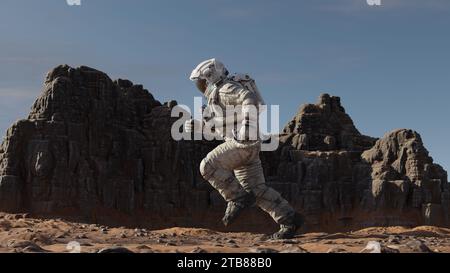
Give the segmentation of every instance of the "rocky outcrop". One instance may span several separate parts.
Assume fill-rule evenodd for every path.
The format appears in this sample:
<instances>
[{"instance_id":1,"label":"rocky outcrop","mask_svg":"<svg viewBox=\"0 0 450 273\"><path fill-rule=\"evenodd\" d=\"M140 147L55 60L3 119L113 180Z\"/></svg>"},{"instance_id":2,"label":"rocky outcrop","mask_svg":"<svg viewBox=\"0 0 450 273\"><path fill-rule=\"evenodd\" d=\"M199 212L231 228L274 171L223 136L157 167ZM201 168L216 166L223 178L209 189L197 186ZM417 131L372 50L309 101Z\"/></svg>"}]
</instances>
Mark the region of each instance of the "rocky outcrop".
<instances>
[{"instance_id":1,"label":"rocky outcrop","mask_svg":"<svg viewBox=\"0 0 450 273\"><path fill-rule=\"evenodd\" d=\"M43 93L36 101L28 118L15 123L9 130L0 148L0 210L12 212L29 212L36 215L51 217L69 217L112 225L136 225L154 228L174 226L189 226L221 228L219 221L225 205L221 199L199 175L198 168L200 161L217 143L172 140L170 130L174 119L169 116L176 102L160 103L144 88L127 80L112 81L106 74L88 67L72 68L68 66L59 66L49 73L45 81ZM339 98L323 94L317 104L304 105L280 135L281 145L277 151L261 154L268 182L308 216L308 228L316 230L339 229L376 225L409 225L432 224L448 225L449 207L449 190L446 172L430 158L418 134L409 130L400 130L389 134L379 140L360 134L342 106ZM250 209L233 228L263 231L274 228L269 218L257 209Z\"/></svg>"},{"instance_id":2,"label":"rocky outcrop","mask_svg":"<svg viewBox=\"0 0 450 273\"><path fill-rule=\"evenodd\" d=\"M0 150L0 208L9 211L26 211L41 215L78 215L94 221L101 221L134 218L141 214L173 215L177 209L208 207L209 191L205 183L199 183L198 172L194 165L210 148L207 143L203 145L198 144L172 141L170 131L173 120L169 115L176 102L161 104L146 90L126 80L112 81L105 73L86 67L75 69L61 65L49 73L45 81L43 93L35 102L28 119L19 121L10 128Z\"/></svg>"},{"instance_id":3,"label":"rocky outcrop","mask_svg":"<svg viewBox=\"0 0 450 273\"><path fill-rule=\"evenodd\" d=\"M288 124L283 131L283 142L292 146L297 150L318 151L334 151L338 150L351 151L362 151L372 147L376 139L366 136L361 135L354 125L352 119L346 113L341 104L340 98L326 94L322 94L317 104L307 104L302 106L297 114Z\"/></svg>"},{"instance_id":4,"label":"rocky outcrop","mask_svg":"<svg viewBox=\"0 0 450 273\"><path fill-rule=\"evenodd\" d=\"M447 179L447 172L440 166L434 163L428 152L425 148L419 134L411 130L396 130L386 135L380 140L376 144L373 148L363 153L362 158L371 165L372 171L371 175L372 183L372 205L378 208L393 208L401 210L409 208L421 209L423 214L423 220L425 224L448 224L449 208L449 185Z\"/></svg>"},{"instance_id":5,"label":"rocky outcrop","mask_svg":"<svg viewBox=\"0 0 450 273\"><path fill-rule=\"evenodd\" d=\"M442 167L434 163L424 146L419 134L411 130L401 129L388 134L379 140L360 134L342 106L339 98L322 94L317 104L304 105L280 135L281 143L279 151L266 155L265 166L268 176L274 187L284 190L297 207L307 213L310 226L314 227L347 228L355 227L401 225L412 226L425 224L434 225L449 225L449 185L446 172Z\"/></svg>"}]
</instances>

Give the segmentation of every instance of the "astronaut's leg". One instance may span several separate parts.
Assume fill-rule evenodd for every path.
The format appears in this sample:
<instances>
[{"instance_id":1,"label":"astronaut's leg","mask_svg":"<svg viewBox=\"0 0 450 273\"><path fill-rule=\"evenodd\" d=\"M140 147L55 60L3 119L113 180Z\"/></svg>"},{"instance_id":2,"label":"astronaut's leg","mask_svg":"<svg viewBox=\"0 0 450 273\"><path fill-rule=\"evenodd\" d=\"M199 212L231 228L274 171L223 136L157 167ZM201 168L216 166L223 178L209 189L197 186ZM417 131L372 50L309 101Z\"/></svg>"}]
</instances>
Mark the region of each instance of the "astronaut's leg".
<instances>
[{"instance_id":1,"label":"astronaut's leg","mask_svg":"<svg viewBox=\"0 0 450 273\"><path fill-rule=\"evenodd\" d=\"M280 230L276 233L272 235L272 239L289 239L294 237L297 231L304 224L304 219L302 215L296 212L290 204L276 191L266 185L263 169L259 157L259 150L255 151L255 155L248 165L242 167L235 170L235 174L237 178L246 191L250 191L256 196L256 203L259 207L270 215L280 226Z\"/></svg>"},{"instance_id":2,"label":"astronaut's leg","mask_svg":"<svg viewBox=\"0 0 450 273\"><path fill-rule=\"evenodd\" d=\"M238 199L246 194L245 190L242 188L234 176L232 171L224 169L219 167L212 161L212 162L205 158L201 163L200 167L201 173L204 179L208 181L221 195L225 201L229 202Z\"/></svg>"},{"instance_id":3,"label":"astronaut's leg","mask_svg":"<svg viewBox=\"0 0 450 273\"><path fill-rule=\"evenodd\" d=\"M227 208L224 216L222 220L226 226L232 223L241 213L245 208L251 206L256 201L252 194L245 191L234 175L233 170L245 164L248 160L248 151L239 148L232 142L225 142L210 153L207 156L201 163L200 170L203 177L220 193L227 203Z\"/></svg>"},{"instance_id":4,"label":"astronaut's leg","mask_svg":"<svg viewBox=\"0 0 450 273\"><path fill-rule=\"evenodd\" d=\"M277 223L282 224L287 219L291 217L295 212L288 202L276 191L266 185L266 183L261 163L259 156L249 164L245 166L235 170L235 175L245 190L252 192L256 198L256 203L259 207L270 215Z\"/></svg>"},{"instance_id":5,"label":"astronaut's leg","mask_svg":"<svg viewBox=\"0 0 450 273\"><path fill-rule=\"evenodd\" d=\"M235 148L230 143L226 142L211 151L200 165L200 171L204 179L208 181L221 195L227 202L233 201L239 199L247 194L235 177L232 170L242 161L239 157L239 154L234 151Z\"/></svg>"},{"instance_id":6,"label":"astronaut's leg","mask_svg":"<svg viewBox=\"0 0 450 273\"><path fill-rule=\"evenodd\" d=\"M254 196L250 193L246 192L234 175L233 170L245 164L248 160L248 151L243 150L236 146L235 142L226 142L212 151L200 164L200 171L203 177L220 193L227 203L227 208L224 216L222 220L225 226L231 224L241 213L244 209L254 204L255 200Z\"/></svg>"}]
</instances>

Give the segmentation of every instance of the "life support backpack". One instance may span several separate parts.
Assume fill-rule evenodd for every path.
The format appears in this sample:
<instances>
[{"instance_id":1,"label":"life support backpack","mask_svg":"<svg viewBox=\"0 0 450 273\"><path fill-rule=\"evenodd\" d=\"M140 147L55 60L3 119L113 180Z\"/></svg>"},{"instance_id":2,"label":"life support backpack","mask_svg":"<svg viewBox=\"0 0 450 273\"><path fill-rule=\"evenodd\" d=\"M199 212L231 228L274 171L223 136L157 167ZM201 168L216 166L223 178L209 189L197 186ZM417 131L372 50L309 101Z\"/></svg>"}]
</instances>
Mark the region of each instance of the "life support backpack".
<instances>
[{"instance_id":1,"label":"life support backpack","mask_svg":"<svg viewBox=\"0 0 450 273\"><path fill-rule=\"evenodd\" d=\"M246 74L234 74L229 77L230 80L240 83L244 88L255 94L259 102L259 105L266 105L257 86L255 81L250 75Z\"/></svg>"}]
</instances>

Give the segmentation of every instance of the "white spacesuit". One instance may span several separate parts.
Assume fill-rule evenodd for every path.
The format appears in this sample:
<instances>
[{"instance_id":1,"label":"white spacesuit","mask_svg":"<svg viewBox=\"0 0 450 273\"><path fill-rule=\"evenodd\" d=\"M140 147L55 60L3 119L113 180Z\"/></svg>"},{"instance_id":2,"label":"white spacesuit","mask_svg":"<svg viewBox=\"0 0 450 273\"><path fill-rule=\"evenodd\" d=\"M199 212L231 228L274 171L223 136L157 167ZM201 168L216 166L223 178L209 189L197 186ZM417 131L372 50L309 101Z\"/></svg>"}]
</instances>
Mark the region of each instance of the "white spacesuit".
<instances>
[{"instance_id":1,"label":"white spacesuit","mask_svg":"<svg viewBox=\"0 0 450 273\"><path fill-rule=\"evenodd\" d=\"M202 62L193 70L190 79L196 82L198 88L205 96L208 102L206 111L208 117L201 121L197 120L186 121L185 128L186 132L200 132L211 123L215 133L220 135L224 138L225 142L209 153L201 163L200 170L202 175L222 196L228 203L223 222L228 225L237 218L244 208L251 206L255 203L272 217L282 228L272 236L277 239L292 238L303 223L303 217L297 213L279 193L271 188L267 187L259 155L261 148L261 143L258 132L258 117L260 105L265 104L253 81L244 82L249 76L235 76L231 77L223 64L215 59ZM245 83L254 83L249 86Z\"/></svg>"}]
</instances>

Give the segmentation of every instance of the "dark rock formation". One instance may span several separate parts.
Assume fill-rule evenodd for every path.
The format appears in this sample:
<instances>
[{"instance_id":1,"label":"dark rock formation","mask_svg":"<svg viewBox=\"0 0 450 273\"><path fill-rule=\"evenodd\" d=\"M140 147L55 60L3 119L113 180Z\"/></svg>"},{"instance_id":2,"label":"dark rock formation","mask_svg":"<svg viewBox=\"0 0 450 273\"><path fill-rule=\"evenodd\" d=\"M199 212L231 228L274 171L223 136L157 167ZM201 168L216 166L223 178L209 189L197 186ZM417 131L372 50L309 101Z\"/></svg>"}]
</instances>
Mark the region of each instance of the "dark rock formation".
<instances>
[{"instance_id":1,"label":"dark rock formation","mask_svg":"<svg viewBox=\"0 0 450 273\"><path fill-rule=\"evenodd\" d=\"M9 130L0 150L0 208L9 211L26 211L42 215L80 215L95 221L128 218L132 213L137 219L139 214L173 215L177 209L208 207L209 191L205 183L200 183L198 172L194 164L211 148L206 145L188 143L172 141L170 131L173 120L170 116L171 108L177 103L171 102L164 105L154 99L147 90L126 80L113 81L104 73L85 67L75 69L62 65L49 73L45 81L44 91L34 104L28 119L17 122Z\"/></svg>"},{"instance_id":2,"label":"dark rock formation","mask_svg":"<svg viewBox=\"0 0 450 273\"><path fill-rule=\"evenodd\" d=\"M219 221L224 209L224 202L200 176L198 170L199 162L217 143L185 141L177 142L171 139L170 128L175 119L169 116L176 102L160 103L144 88L127 80L112 81L105 73L86 67L74 69L68 66L60 66L49 73L45 82L43 94L36 100L28 119L17 122L8 130L6 138L0 148L0 210L12 212L25 212L48 217L61 216L114 225L137 225L154 228L174 226L189 226L221 228ZM304 106L280 135L281 145L277 151L261 154L268 182L308 216L308 227L315 230L340 229L377 225L412 225L431 224L448 225L450 195L446 172L429 157L418 134L409 130L396 131L378 140L360 134L340 103L340 99L324 94L318 103ZM267 216L255 209L250 209L233 228L265 231L275 227Z\"/></svg>"},{"instance_id":3,"label":"dark rock formation","mask_svg":"<svg viewBox=\"0 0 450 273\"><path fill-rule=\"evenodd\" d=\"M371 165L372 171L371 177L372 179L372 206L379 208L393 208L401 210L412 208L421 209L424 223L429 225L433 224L437 224L441 225L448 224L449 208L449 185L447 179L447 172L440 166L434 163L428 152L425 148L419 134L411 130L396 130L384 136L383 139L379 140L373 148L364 152L362 158Z\"/></svg>"},{"instance_id":4,"label":"dark rock formation","mask_svg":"<svg viewBox=\"0 0 450 273\"><path fill-rule=\"evenodd\" d=\"M283 130L283 142L292 146L297 150L318 151L334 151L338 150L349 151L362 151L372 147L376 139L362 135L355 127L351 118L346 114L339 97L331 97L327 94L322 94L317 104L307 104L302 106L297 114L293 119Z\"/></svg>"}]
</instances>

